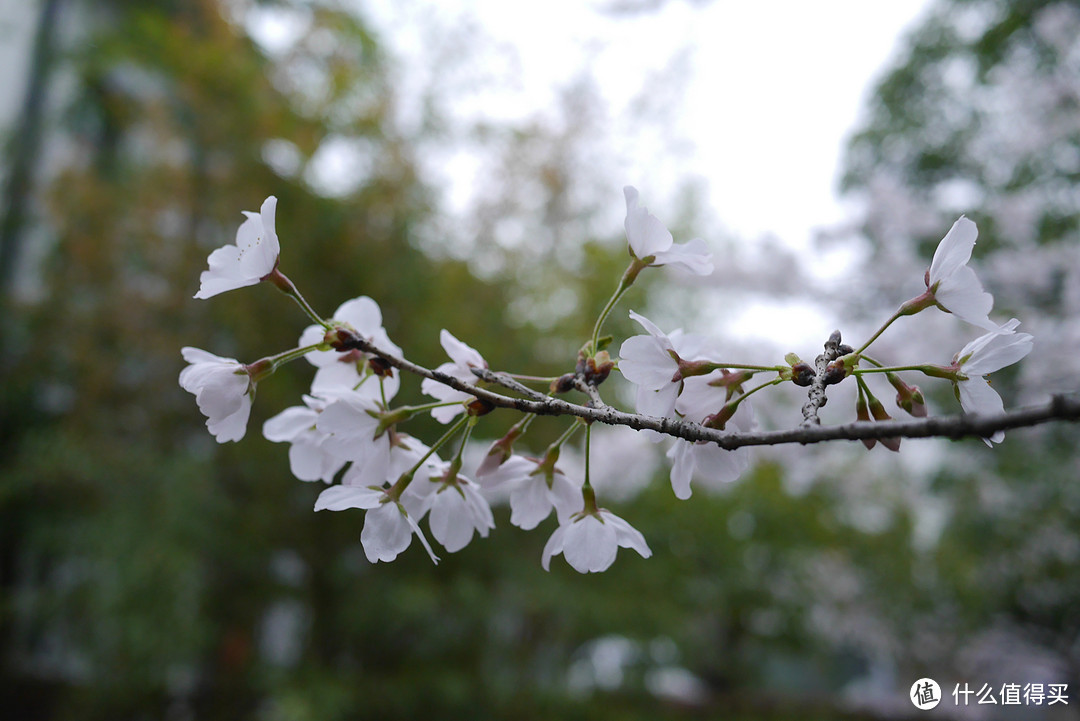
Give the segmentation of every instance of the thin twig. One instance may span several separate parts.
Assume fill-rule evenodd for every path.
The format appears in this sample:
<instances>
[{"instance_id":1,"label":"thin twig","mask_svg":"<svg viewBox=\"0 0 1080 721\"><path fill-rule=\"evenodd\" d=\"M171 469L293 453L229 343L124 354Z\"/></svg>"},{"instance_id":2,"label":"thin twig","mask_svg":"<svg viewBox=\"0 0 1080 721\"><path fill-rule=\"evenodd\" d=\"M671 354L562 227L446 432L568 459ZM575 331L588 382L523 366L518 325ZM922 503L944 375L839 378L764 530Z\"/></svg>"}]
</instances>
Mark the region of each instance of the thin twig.
<instances>
[{"instance_id":1,"label":"thin twig","mask_svg":"<svg viewBox=\"0 0 1080 721\"><path fill-rule=\"evenodd\" d=\"M525 386L514 379L503 373L498 373L485 368L476 368L474 367L470 369L474 375L483 380L492 383L497 384L514 391L534 400L541 401L547 400L548 396Z\"/></svg>"},{"instance_id":2,"label":"thin twig","mask_svg":"<svg viewBox=\"0 0 1080 721\"><path fill-rule=\"evenodd\" d=\"M589 401L588 406L595 409L610 408L602 399L596 386L589 383L579 376L574 376L573 387L589 397Z\"/></svg>"},{"instance_id":3,"label":"thin twig","mask_svg":"<svg viewBox=\"0 0 1080 721\"><path fill-rule=\"evenodd\" d=\"M824 345L824 352L815 358L815 368L816 374L807 393L808 399L802 408L803 420L803 427L817 426L821 423L818 414L819 410L827 404L826 389L826 369L829 363L840 356L839 348L841 341L840 330L835 330Z\"/></svg>"}]
</instances>

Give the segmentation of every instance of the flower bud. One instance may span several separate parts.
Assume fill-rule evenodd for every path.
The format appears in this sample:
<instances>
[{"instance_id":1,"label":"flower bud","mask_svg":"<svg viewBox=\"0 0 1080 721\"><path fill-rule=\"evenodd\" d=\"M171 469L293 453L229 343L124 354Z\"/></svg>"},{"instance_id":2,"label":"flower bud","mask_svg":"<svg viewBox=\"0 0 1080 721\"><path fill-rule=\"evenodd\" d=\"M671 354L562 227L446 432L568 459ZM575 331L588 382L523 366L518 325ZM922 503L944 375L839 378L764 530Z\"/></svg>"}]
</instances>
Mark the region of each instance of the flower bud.
<instances>
[{"instance_id":1,"label":"flower bud","mask_svg":"<svg viewBox=\"0 0 1080 721\"><path fill-rule=\"evenodd\" d=\"M901 408L914 417L927 417L927 409L924 397L919 387L908 385L893 373L888 373L887 377L890 383L897 391L896 402L897 406Z\"/></svg>"},{"instance_id":2,"label":"flower bud","mask_svg":"<svg viewBox=\"0 0 1080 721\"><path fill-rule=\"evenodd\" d=\"M858 421L870 421L871 419L865 396L860 393L857 398L856 403L856 413ZM876 445L877 441L871 438L865 438L860 440L867 449L871 449Z\"/></svg>"},{"instance_id":3,"label":"flower bud","mask_svg":"<svg viewBox=\"0 0 1080 721\"><path fill-rule=\"evenodd\" d=\"M513 454L513 443L523 434L522 422L513 425L506 434L491 445L477 470L477 476L483 476L493 472L507 460Z\"/></svg>"},{"instance_id":4,"label":"flower bud","mask_svg":"<svg viewBox=\"0 0 1080 721\"><path fill-rule=\"evenodd\" d=\"M875 397L871 395L869 399L869 410L875 421L882 421L893 420L886 411L882 403ZM880 440L883 446L895 452L898 452L901 444L901 438L897 437L881 438Z\"/></svg>"},{"instance_id":5,"label":"flower bud","mask_svg":"<svg viewBox=\"0 0 1080 721\"><path fill-rule=\"evenodd\" d=\"M736 393L743 393L742 384L754 376L754 372L745 370L733 371L722 369L720 378L708 382L708 385L720 388L727 388L729 400Z\"/></svg>"},{"instance_id":6,"label":"flower bud","mask_svg":"<svg viewBox=\"0 0 1080 721\"><path fill-rule=\"evenodd\" d=\"M727 403L717 413L707 416L702 423L705 427L722 430L726 427L726 422L730 420L736 411L738 406L737 404Z\"/></svg>"}]
</instances>

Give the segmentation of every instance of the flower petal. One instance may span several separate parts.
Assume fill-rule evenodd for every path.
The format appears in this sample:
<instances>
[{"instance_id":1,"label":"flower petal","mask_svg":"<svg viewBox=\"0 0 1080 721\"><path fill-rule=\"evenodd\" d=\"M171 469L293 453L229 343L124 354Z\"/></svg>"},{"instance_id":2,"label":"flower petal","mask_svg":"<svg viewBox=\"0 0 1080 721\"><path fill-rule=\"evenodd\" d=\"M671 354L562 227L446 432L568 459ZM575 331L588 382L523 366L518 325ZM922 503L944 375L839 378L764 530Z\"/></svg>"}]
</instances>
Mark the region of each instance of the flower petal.
<instances>
[{"instance_id":1,"label":"flower petal","mask_svg":"<svg viewBox=\"0 0 1080 721\"><path fill-rule=\"evenodd\" d=\"M957 383L962 407L965 412L973 414L999 414L1004 412L1003 402L997 392L992 389L987 381L982 376ZM988 439L982 439L988 446L992 446L991 441L1000 443L1004 438L1003 431L997 431Z\"/></svg>"},{"instance_id":2,"label":"flower petal","mask_svg":"<svg viewBox=\"0 0 1080 721\"><path fill-rule=\"evenodd\" d=\"M266 439L272 442L289 442L305 431L312 429L315 425L318 414L313 410L305 406L293 406L286 409L264 422L263 429L263 434Z\"/></svg>"},{"instance_id":3,"label":"flower petal","mask_svg":"<svg viewBox=\"0 0 1080 721\"><path fill-rule=\"evenodd\" d=\"M677 267L702 276L710 275L714 269L712 257L704 240L699 238L695 238L683 244L673 244L668 250L655 253L654 266L668 266Z\"/></svg>"},{"instance_id":4,"label":"flower petal","mask_svg":"<svg viewBox=\"0 0 1080 721\"><path fill-rule=\"evenodd\" d=\"M931 288L939 281L955 272L969 261L978 233L976 224L962 215L953 225L936 249L929 272L929 280Z\"/></svg>"},{"instance_id":5,"label":"flower petal","mask_svg":"<svg viewBox=\"0 0 1080 721\"><path fill-rule=\"evenodd\" d=\"M564 545L564 556L569 564L580 573L601 572L610 567L616 558L618 546L616 529L613 524L604 523L595 515L591 514L569 524Z\"/></svg>"},{"instance_id":6,"label":"flower petal","mask_svg":"<svg viewBox=\"0 0 1080 721\"><path fill-rule=\"evenodd\" d=\"M563 552L566 532L568 525L560 525L552 534L545 546L543 550L541 563L544 570L549 572L550 561L552 556Z\"/></svg>"},{"instance_id":7,"label":"flower petal","mask_svg":"<svg viewBox=\"0 0 1080 721\"><path fill-rule=\"evenodd\" d=\"M622 343L619 352L619 371L629 382L650 390L656 390L672 384L672 379L678 368L677 362L654 337L641 335L628 338Z\"/></svg>"},{"instance_id":8,"label":"flower petal","mask_svg":"<svg viewBox=\"0 0 1080 721\"><path fill-rule=\"evenodd\" d=\"M606 523L612 525L616 532L617 541L619 546L637 551L644 558L651 558L652 552L643 535L622 518L608 511L602 509L600 513Z\"/></svg>"},{"instance_id":9,"label":"flower petal","mask_svg":"<svg viewBox=\"0 0 1080 721\"><path fill-rule=\"evenodd\" d=\"M378 508L386 495L384 491L364 486L339 485L330 486L319 495L315 505L314 511L326 510L339 511L353 508L368 509ZM391 502L381 505L393 505Z\"/></svg>"},{"instance_id":10,"label":"flower petal","mask_svg":"<svg viewBox=\"0 0 1080 721\"><path fill-rule=\"evenodd\" d=\"M624 192L627 208L626 218L624 224L627 237L631 250L635 257L643 259L669 249L673 242L672 235L661 222L644 207L639 205L638 201L639 193L633 186L625 186Z\"/></svg>"},{"instance_id":11,"label":"flower petal","mask_svg":"<svg viewBox=\"0 0 1080 721\"><path fill-rule=\"evenodd\" d=\"M413 529L401 507L393 502L386 502L368 511L365 515L365 521L361 536L361 542L368 560L373 563L380 561L387 562L392 561L411 544Z\"/></svg>"},{"instance_id":12,"label":"flower petal","mask_svg":"<svg viewBox=\"0 0 1080 721\"><path fill-rule=\"evenodd\" d=\"M693 443L678 438L666 454L672 464L670 478L673 491L676 497L682 500L688 499L693 494L690 487L694 468L694 458L691 452Z\"/></svg>"},{"instance_id":13,"label":"flower petal","mask_svg":"<svg viewBox=\"0 0 1080 721\"><path fill-rule=\"evenodd\" d=\"M545 479L538 475L527 479L511 493L510 502L512 513L510 521L514 525L525 530L530 530L534 528L550 514L553 507Z\"/></svg>"},{"instance_id":14,"label":"flower petal","mask_svg":"<svg viewBox=\"0 0 1080 721\"><path fill-rule=\"evenodd\" d=\"M993 306L993 296L984 291L973 269L963 265L954 272L940 281L934 295L938 304L961 319L974 325L988 329L992 329L998 327L987 317Z\"/></svg>"}]
</instances>

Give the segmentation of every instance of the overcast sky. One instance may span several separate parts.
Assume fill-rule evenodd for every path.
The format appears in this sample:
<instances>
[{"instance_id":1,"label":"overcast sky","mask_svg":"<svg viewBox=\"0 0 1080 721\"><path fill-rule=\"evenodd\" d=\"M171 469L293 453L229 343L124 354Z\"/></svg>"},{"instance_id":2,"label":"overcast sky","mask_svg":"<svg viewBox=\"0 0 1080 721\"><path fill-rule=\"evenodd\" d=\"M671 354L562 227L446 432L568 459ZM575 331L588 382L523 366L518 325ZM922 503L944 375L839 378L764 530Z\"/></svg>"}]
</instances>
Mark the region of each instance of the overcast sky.
<instances>
[{"instance_id":1,"label":"overcast sky","mask_svg":"<svg viewBox=\"0 0 1080 721\"><path fill-rule=\"evenodd\" d=\"M431 38L418 28L428 23L448 28L470 27L471 55L507 81L501 95L467 103L463 112L500 119L522 117L552 105L556 90L589 69L611 110L611 143L624 167L625 183L637 185L648 205L660 208L676 194L678 175L693 175L705 183L711 210L729 230L746 239L773 232L792 245L806 244L814 227L838 220L842 215L835 198L836 172L844 139L854 125L872 83L892 56L901 36L925 10L930 0L856 0L747 2L667 0L658 10L618 16L600 11L614 1L555 0L537 3L473 0L450 3L431 0L361 3L399 55L416 57L430 50ZM667 113L664 130L666 149L646 143L623 122L649 80L657 88L651 110Z\"/></svg>"},{"instance_id":2,"label":"overcast sky","mask_svg":"<svg viewBox=\"0 0 1080 721\"><path fill-rule=\"evenodd\" d=\"M637 185L648 205L660 208L678 192L677 177L688 174L700 179L708 189L709 207L726 227L745 239L771 231L793 246L807 242L812 228L841 218L834 194L837 164L844 139L854 125L871 84L893 54L901 35L924 11L930 0L855 0L744 2L667 0L658 10L615 17L599 10L614 5L614 0L547 0L543 3L522 3L499 0L373 0L356 6L380 27L383 38L405 59L420 57L430 43L431 29L472 27L470 53L502 75L504 88L500 97L473 98L464 112L500 118L524 116L551 105L556 91L588 68L612 110L611 143L627 177L622 182ZM668 114L662 142L648 147L624 122L645 83L658 80L663 92L652 101ZM33 13L9 13L0 27L0 61L18 66L26 57ZM22 89L13 87L0 98L0 122L9 123ZM14 0L0 0L0 6L12 10Z\"/></svg>"}]
</instances>

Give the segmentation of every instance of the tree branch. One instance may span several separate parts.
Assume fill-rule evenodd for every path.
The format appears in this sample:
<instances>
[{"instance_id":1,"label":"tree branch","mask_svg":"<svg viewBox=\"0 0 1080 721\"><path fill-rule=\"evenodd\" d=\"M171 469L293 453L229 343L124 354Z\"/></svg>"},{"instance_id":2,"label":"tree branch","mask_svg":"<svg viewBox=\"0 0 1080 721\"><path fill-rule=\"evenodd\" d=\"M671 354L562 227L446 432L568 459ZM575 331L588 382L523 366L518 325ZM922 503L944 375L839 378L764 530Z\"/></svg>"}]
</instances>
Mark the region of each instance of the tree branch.
<instances>
[{"instance_id":1,"label":"tree branch","mask_svg":"<svg viewBox=\"0 0 1080 721\"><path fill-rule=\"evenodd\" d=\"M828 364L840 355L839 347L841 342L840 330L835 330L824 345L824 352L815 358L815 375L808 391L808 399L802 408L803 419L802 427L812 427L821 424L817 412L827 404L826 387L826 371Z\"/></svg>"},{"instance_id":2,"label":"tree branch","mask_svg":"<svg viewBox=\"0 0 1080 721\"><path fill-rule=\"evenodd\" d=\"M500 407L538 415L572 415L590 422L627 426L636 430L651 430L684 440L714 442L728 450L746 446L763 446L793 443L807 444L838 440L945 437L953 439L972 436L986 438L997 432L1055 421L1080 421L1080 394L1060 394L1052 396L1050 402L994 415L957 415L915 419L868 422L864 421L832 426L804 425L792 429L733 433L674 418L660 418L623 412L604 404L599 407L581 405L542 395L501 374L484 369L476 375L526 395L531 399L510 397L466 383L444 373L426 368L383 351L358 335L352 335L343 343L343 349L357 349L381 358L394 368L434 380ZM816 421L816 411L823 403L814 408L813 416Z\"/></svg>"}]
</instances>

